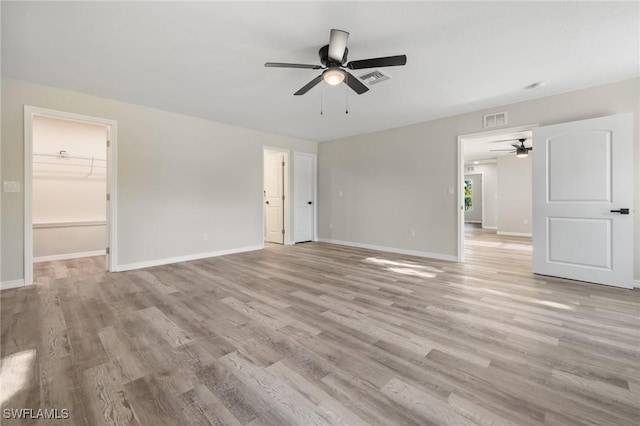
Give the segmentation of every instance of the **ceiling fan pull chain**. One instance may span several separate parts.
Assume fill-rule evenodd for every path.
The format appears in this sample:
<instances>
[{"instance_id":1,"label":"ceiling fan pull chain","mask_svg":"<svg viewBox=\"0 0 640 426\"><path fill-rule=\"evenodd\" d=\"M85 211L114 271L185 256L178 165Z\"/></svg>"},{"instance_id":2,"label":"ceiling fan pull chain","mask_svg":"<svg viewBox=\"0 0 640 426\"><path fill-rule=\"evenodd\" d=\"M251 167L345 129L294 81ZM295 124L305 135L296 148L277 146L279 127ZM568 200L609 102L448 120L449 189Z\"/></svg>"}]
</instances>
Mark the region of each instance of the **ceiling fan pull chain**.
<instances>
[{"instance_id":1,"label":"ceiling fan pull chain","mask_svg":"<svg viewBox=\"0 0 640 426\"><path fill-rule=\"evenodd\" d=\"M321 87L321 97L320 102L321 100L320 105L320 115L323 115L323 87Z\"/></svg>"},{"instance_id":2,"label":"ceiling fan pull chain","mask_svg":"<svg viewBox=\"0 0 640 426\"><path fill-rule=\"evenodd\" d=\"M347 114L349 113L348 106L349 89L348 84L345 87L345 92L346 98L345 105L346 103L345 110L345 114ZM348 83L349 76L348 73L346 77Z\"/></svg>"}]
</instances>

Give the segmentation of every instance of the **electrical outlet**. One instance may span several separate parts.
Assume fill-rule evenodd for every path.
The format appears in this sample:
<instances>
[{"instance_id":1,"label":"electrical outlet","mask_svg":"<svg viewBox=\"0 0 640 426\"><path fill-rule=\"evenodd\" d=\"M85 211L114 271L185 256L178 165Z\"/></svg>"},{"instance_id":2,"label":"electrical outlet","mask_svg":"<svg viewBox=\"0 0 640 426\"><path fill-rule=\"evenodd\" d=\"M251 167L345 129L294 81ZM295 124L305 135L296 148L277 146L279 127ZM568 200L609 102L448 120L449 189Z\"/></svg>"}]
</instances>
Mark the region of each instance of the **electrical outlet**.
<instances>
[{"instance_id":1,"label":"electrical outlet","mask_svg":"<svg viewBox=\"0 0 640 426\"><path fill-rule=\"evenodd\" d=\"M416 231L415 229L411 229L409 233L410 235L410 237L416 237Z\"/></svg>"},{"instance_id":2,"label":"electrical outlet","mask_svg":"<svg viewBox=\"0 0 640 426\"><path fill-rule=\"evenodd\" d=\"M18 181L4 181L3 184L3 188L4 192L20 192L20 182Z\"/></svg>"},{"instance_id":3,"label":"electrical outlet","mask_svg":"<svg viewBox=\"0 0 640 426\"><path fill-rule=\"evenodd\" d=\"M341 190L338 191L338 196L341 197L343 197L343 191Z\"/></svg>"},{"instance_id":4,"label":"electrical outlet","mask_svg":"<svg viewBox=\"0 0 640 426\"><path fill-rule=\"evenodd\" d=\"M207 233L203 233L202 236L202 240L204 241L208 241L208 235Z\"/></svg>"},{"instance_id":5,"label":"electrical outlet","mask_svg":"<svg viewBox=\"0 0 640 426\"><path fill-rule=\"evenodd\" d=\"M529 222L528 219L524 219L523 222L524 225L528 225Z\"/></svg>"},{"instance_id":6,"label":"electrical outlet","mask_svg":"<svg viewBox=\"0 0 640 426\"><path fill-rule=\"evenodd\" d=\"M333 229L333 225L331 222L329 225L329 229Z\"/></svg>"}]
</instances>

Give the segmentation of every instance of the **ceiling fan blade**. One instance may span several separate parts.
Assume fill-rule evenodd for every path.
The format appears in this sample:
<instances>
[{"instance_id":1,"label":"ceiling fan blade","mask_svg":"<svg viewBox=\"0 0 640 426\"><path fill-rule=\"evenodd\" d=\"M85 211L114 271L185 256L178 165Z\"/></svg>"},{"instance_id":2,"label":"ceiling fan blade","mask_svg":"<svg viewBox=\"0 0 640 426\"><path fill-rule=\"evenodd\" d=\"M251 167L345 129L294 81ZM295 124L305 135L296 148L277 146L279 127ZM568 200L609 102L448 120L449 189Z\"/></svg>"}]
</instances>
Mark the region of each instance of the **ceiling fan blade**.
<instances>
[{"instance_id":1,"label":"ceiling fan blade","mask_svg":"<svg viewBox=\"0 0 640 426\"><path fill-rule=\"evenodd\" d=\"M406 64L407 59L406 55L396 55L398 56L383 57L352 61L347 64L348 68L353 70L358 69L372 68L383 67L398 66L402 66Z\"/></svg>"},{"instance_id":2,"label":"ceiling fan blade","mask_svg":"<svg viewBox=\"0 0 640 426\"><path fill-rule=\"evenodd\" d=\"M364 93L368 91L370 89L364 85L359 79L350 73L349 72L345 72L346 74L346 78L344 82L359 95Z\"/></svg>"},{"instance_id":3,"label":"ceiling fan blade","mask_svg":"<svg viewBox=\"0 0 640 426\"><path fill-rule=\"evenodd\" d=\"M342 63L342 62L347 44L349 33L345 31L335 29L331 29L329 45L328 54L329 59L333 61L338 63Z\"/></svg>"},{"instance_id":4,"label":"ceiling fan blade","mask_svg":"<svg viewBox=\"0 0 640 426\"><path fill-rule=\"evenodd\" d=\"M512 144L510 145L517 149L522 147L521 146L520 144L519 144Z\"/></svg>"},{"instance_id":5,"label":"ceiling fan blade","mask_svg":"<svg viewBox=\"0 0 640 426\"><path fill-rule=\"evenodd\" d=\"M309 91L312 88L321 82L323 78L322 75L320 75L308 83L296 92L293 94L297 96L299 95L303 95Z\"/></svg>"},{"instance_id":6,"label":"ceiling fan blade","mask_svg":"<svg viewBox=\"0 0 640 426\"><path fill-rule=\"evenodd\" d=\"M310 69L322 69L322 66L318 65L302 64L286 63L268 62L263 66L268 67L287 68Z\"/></svg>"},{"instance_id":7,"label":"ceiling fan blade","mask_svg":"<svg viewBox=\"0 0 640 426\"><path fill-rule=\"evenodd\" d=\"M516 152L516 150L510 149L497 149L493 150L489 150L493 152L500 151Z\"/></svg>"}]
</instances>

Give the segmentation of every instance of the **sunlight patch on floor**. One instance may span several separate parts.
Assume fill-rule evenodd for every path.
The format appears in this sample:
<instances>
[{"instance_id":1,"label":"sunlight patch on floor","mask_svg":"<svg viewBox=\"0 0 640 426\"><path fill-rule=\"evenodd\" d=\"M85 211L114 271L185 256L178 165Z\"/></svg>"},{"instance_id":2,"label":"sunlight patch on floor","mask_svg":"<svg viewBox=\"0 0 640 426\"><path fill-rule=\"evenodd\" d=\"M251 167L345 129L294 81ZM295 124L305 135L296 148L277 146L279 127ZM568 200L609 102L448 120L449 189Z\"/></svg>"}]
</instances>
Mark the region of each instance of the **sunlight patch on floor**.
<instances>
[{"instance_id":1,"label":"sunlight patch on floor","mask_svg":"<svg viewBox=\"0 0 640 426\"><path fill-rule=\"evenodd\" d=\"M432 278L437 277L438 274L445 272L441 269L429 266L421 265L416 264L404 261L395 261L374 257L364 258L364 262L386 266L385 270L401 274L425 278Z\"/></svg>"},{"instance_id":2,"label":"sunlight patch on floor","mask_svg":"<svg viewBox=\"0 0 640 426\"><path fill-rule=\"evenodd\" d=\"M30 380L32 368L36 353L35 349L31 349L11 354L5 357L0 362L0 405L2 405L25 387Z\"/></svg>"},{"instance_id":3,"label":"sunlight patch on floor","mask_svg":"<svg viewBox=\"0 0 640 426\"><path fill-rule=\"evenodd\" d=\"M532 248L530 244L529 245L523 244L504 244L503 248L510 250L518 250L530 252L532 251Z\"/></svg>"},{"instance_id":4,"label":"sunlight patch on floor","mask_svg":"<svg viewBox=\"0 0 640 426\"><path fill-rule=\"evenodd\" d=\"M573 310L576 309L572 306L556 302L543 300L536 300L535 303L551 307L553 307L565 310Z\"/></svg>"},{"instance_id":5,"label":"sunlight patch on floor","mask_svg":"<svg viewBox=\"0 0 640 426\"><path fill-rule=\"evenodd\" d=\"M392 267L388 268L384 268L387 270L392 272L399 273L405 275L416 276L424 278L433 278L437 276L437 275L438 274L421 271L415 269L403 268L395 268Z\"/></svg>"},{"instance_id":6,"label":"sunlight patch on floor","mask_svg":"<svg viewBox=\"0 0 640 426\"><path fill-rule=\"evenodd\" d=\"M494 248L499 247L503 244L500 242L478 241L472 240L468 240L464 243L468 246L488 247L492 247Z\"/></svg>"},{"instance_id":7,"label":"sunlight patch on floor","mask_svg":"<svg viewBox=\"0 0 640 426\"><path fill-rule=\"evenodd\" d=\"M363 260L366 262L378 264L383 265L388 265L401 267L416 268L425 268L424 266L420 265L413 264L408 262L401 262L388 260L374 257L370 257Z\"/></svg>"}]
</instances>

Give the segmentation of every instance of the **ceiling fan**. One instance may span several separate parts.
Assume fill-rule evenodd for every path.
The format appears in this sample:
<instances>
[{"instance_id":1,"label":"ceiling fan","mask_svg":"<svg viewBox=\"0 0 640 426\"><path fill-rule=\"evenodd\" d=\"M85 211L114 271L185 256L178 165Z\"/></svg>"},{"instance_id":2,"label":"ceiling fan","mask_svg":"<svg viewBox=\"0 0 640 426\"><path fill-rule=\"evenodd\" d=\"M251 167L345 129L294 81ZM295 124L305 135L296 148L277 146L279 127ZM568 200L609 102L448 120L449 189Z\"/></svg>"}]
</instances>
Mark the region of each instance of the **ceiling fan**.
<instances>
[{"instance_id":1,"label":"ceiling fan","mask_svg":"<svg viewBox=\"0 0 640 426\"><path fill-rule=\"evenodd\" d=\"M295 68L304 69L324 69L321 75L312 80L296 92L293 95L303 95L323 80L332 85L337 85L344 82L359 95L369 90L359 79L344 69L354 70L378 67L401 66L406 64L406 55L401 55L352 61L347 63L348 50L347 45L349 33L345 31L335 29L331 29L329 44L322 47L319 51L320 61L323 65L316 65L289 63L283 63L269 62L265 63L265 67Z\"/></svg>"},{"instance_id":2,"label":"ceiling fan","mask_svg":"<svg viewBox=\"0 0 640 426\"><path fill-rule=\"evenodd\" d=\"M512 139L497 141L493 142L500 142L513 141L517 140L521 144L511 144L516 149L503 149L489 150L492 151L508 151L516 154L517 157L524 157L528 156L529 151L533 150L533 147L525 147L524 142L528 139L524 138L518 139Z\"/></svg>"}]
</instances>

